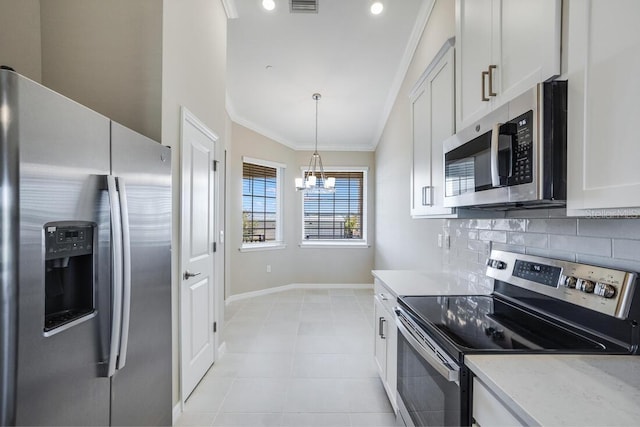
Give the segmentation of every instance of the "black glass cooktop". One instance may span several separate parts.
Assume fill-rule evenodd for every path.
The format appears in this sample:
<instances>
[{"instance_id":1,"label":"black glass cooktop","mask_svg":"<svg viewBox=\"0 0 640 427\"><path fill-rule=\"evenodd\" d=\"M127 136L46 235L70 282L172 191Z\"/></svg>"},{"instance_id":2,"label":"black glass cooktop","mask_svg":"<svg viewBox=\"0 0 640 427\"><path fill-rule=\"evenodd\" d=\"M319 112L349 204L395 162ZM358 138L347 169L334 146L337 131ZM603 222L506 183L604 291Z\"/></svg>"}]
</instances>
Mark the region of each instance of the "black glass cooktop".
<instances>
[{"instance_id":1,"label":"black glass cooktop","mask_svg":"<svg viewBox=\"0 0 640 427\"><path fill-rule=\"evenodd\" d=\"M628 352L626 348L568 326L562 326L558 323L493 296L483 295L481 296L406 296L399 299L400 305L426 329L434 339L452 351L462 353L489 351L515 351L581 353L605 352L609 353Z\"/></svg>"}]
</instances>

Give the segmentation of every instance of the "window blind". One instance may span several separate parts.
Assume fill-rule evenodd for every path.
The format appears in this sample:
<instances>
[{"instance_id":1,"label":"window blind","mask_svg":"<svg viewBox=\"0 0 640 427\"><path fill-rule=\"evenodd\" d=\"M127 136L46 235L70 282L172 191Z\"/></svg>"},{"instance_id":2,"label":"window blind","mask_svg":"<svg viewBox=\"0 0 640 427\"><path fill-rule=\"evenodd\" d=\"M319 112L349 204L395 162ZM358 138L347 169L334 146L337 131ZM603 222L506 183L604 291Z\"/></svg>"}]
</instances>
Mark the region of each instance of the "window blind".
<instances>
[{"instance_id":1,"label":"window blind","mask_svg":"<svg viewBox=\"0 0 640 427\"><path fill-rule=\"evenodd\" d=\"M304 219L303 240L330 240L363 239L363 189L364 175L363 171L345 172L335 172L325 171L326 177L335 177L336 181L335 193L304 194ZM318 184L321 188L323 184L318 177Z\"/></svg>"},{"instance_id":2,"label":"window blind","mask_svg":"<svg viewBox=\"0 0 640 427\"><path fill-rule=\"evenodd\" d=\"M275 168L251 163L243 162L243 192L242 196L243 210L243 242L249 243L275 241L277 237L276 231L277 227L277 169Z\"/></svg>"}]
</instances>

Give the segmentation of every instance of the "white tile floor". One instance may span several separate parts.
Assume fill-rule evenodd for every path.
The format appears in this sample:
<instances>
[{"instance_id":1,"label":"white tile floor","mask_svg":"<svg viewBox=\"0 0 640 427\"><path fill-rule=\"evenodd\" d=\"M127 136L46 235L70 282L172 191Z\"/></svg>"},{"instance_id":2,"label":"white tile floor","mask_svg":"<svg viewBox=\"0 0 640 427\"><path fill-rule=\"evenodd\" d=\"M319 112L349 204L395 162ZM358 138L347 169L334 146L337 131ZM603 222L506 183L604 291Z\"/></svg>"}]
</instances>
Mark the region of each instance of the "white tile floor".
<instances>
[{"instance_id":1,"label":"white tile floor","mask_svg":"<svg viewBox=\"0 0 640 427\"><path fill-rule=\"evenodd\" d=\"M356 289L310 289L306 290L292 290L235 302L226 307L226 325L223 332L228 352L215 363L188 400L177 425L182 426L360 426L395 426L395 417L388 401L373 361L373 291Z\"/></svg>"}]
</instances>

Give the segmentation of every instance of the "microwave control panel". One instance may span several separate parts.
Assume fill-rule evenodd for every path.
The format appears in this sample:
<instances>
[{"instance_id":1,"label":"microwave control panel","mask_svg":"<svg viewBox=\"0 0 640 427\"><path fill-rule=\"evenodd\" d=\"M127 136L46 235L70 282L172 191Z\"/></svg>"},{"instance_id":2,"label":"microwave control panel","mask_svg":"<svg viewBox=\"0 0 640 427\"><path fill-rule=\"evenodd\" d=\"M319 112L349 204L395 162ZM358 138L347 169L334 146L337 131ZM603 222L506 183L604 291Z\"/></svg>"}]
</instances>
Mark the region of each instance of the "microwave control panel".
<instances>
[{"instance_id":1,"label":"microwave control panel","mask_svg":"<svg viewBox=\"0 0 640 427\"><path fill-rule=\"evenodd\" d=\"M513 185L525 184L533 182L533 111L531 110L508 122L516 125L516 133L513 138L512 165L512 173L508 184Z\"/></svg>"}]
</instances>

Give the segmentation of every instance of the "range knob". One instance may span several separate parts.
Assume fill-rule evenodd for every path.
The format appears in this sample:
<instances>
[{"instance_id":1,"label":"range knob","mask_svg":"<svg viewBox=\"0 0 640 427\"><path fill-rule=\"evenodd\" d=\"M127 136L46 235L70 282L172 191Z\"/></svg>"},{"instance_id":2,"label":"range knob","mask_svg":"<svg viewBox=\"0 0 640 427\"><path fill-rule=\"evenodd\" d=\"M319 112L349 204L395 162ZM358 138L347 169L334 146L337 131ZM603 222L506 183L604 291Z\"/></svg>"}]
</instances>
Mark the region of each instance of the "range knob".
<instances>
[{"instance_id":1,"label":"range knob","mask_svg":"<svg viewBox=\"0 0 640 427\"><path fill-rule=\"evenodd\" d=\"M594 293L595 294L601 296L605 298L612 298L615 296L616 292L616 288L612 285L598 282L595 286Z\"/></svg>"},{"instance_id":2,"label":"range knob","mask_svg":"<svg viewBox=\"0 0 640 427\"><path fill-rule=\"evenodd\" d=\"M584 279L578 279L576 286L576 289L586 293L593 293L595 288L595 282Z\"/></svg>"},{"instance_id":3,"label":"range knob","mask_svg":"<svg viewBox=\"0 0 640 427\"><path fill-rule=\"evenodd\" d=\"M488 259L487 261L487 265L493 268L500 270L506 269L506 263L502 261L494 259Z\"/></svg>"},{"instance_id":4,"label":"range knob","mask_svg":"<svg viewBox=\"0 0 640 427\"><path fill-rule=\"evenodd\" d=\"M576 288L577 279L575 277L571 276L566 276L562 282L563 285L568 288Z\"/></svg>"}]
</instances>

